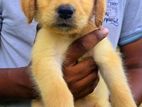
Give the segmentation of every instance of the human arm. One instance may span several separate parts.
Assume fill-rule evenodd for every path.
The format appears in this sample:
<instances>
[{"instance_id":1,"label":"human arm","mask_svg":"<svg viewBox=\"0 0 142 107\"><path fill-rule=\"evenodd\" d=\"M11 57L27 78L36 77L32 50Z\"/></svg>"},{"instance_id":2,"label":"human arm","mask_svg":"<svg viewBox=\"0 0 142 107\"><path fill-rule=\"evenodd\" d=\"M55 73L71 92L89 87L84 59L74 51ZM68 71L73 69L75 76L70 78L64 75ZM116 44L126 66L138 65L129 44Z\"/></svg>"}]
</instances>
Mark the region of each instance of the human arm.
<instances>
[{"instance_id":1,"label":"human arm","mask_svg":"<svg viewBox=\"0 0 142 107\"><path fill-rule=\"evenodd\" d=\"M126 72L129 80L130 86L132 90L134 97L138 105L142 99L142 87L141 83L142 73L142 38L142 14L141 16L142 10L142 1L138 0L132 1L134 0L127 0L127 3L125 7L124 16L122 27L122 31L121 31L119 43L122 54L124 61L124 65L126 68Z\"/></svg>"},{"instance_id":2,"label":"human arm","mask_svg":"<svg viewBox=\"0 0 142 107\"><path fill-rule=\"evenodd\" d=\"M134 98L137 104L139 105L142 101L142 82L141 84L142 78L142 38L140 38L140 39L134 42L128 44L121 47L121 52L123 53L124 59L124 63L126 68L126 72L128 77L129 83L132 90L133 96L134 94Z\"/></svg>"},{"instance_id":3,"label":"human arm","mask_svg":"<svg viewBox=\"0 0 142 107\"><path fill-rule=\"evenodd\" d=\"M0 100L3 101L7 101L11 100L9 101L16 100L25 100L32 99L37 97L37 95L33 87L32 82L30 79L30 77L28 73L29 72L29 68L27 67L23 67L19 68L0 68Z\"/></svg>"}]
</instances>

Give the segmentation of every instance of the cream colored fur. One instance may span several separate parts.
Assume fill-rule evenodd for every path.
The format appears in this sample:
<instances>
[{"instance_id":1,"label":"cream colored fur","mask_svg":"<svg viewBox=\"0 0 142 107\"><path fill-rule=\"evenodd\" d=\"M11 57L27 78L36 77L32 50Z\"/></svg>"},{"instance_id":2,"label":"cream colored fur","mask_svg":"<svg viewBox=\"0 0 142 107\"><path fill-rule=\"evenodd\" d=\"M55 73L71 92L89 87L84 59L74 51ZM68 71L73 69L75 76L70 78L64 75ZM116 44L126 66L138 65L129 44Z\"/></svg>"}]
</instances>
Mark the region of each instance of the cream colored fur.
<instances>
[{"instance_id":1,"label":"cream colored fur","mask_svg":"<svg viewBox=\"0 0 142 107\"><path fill-rule=\"evenodd\" d=\"M71 43L82 35L83 35L98 28L102 23L105 11L105 0L96 0L95 7L94 5L95 13L94 11L95 16L95 20L90 19L91 14L92 16L93 4L94 0L22 0L22 4L23 10L28 19L29 23L34 18L40 23L42 27L37 34L37 38L33 47L32 56L32 73L34 81L37 87L40 92L41 96L43 102L43 107L137 107L133 99L123 68L121 59L119 55L112 47L108 39L106 38L99 43L92 50L93 56L100 69L100 80L98 85L95 89L93 93L75 102L74 103L73 97L66 83L63 78L62 67L63 62L68 48ZM55 22L56 24L55 9L62 4L69 4L73 5L76 9L75 18L74 18L77 28L69 31L67 31L64 29L58 29L50 26ZM37 105L37 102L32 105L38 107L42 106L42 105ZM109 94L110 96L111 104L109 101ZM94 20L95 24L91 24Z\"/></svg>"}]
</instances>

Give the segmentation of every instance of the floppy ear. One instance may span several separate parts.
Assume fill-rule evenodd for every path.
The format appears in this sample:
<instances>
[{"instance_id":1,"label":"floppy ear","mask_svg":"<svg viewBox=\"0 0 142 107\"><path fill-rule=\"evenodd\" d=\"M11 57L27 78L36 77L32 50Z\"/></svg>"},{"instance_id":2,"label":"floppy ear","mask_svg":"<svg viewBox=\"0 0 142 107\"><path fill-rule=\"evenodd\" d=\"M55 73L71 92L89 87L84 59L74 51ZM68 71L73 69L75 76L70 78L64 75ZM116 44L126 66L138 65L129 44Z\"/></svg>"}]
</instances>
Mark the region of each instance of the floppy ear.
<instances>
[{"instance_id":1,"label":"floppy ear","mask_svg":"<svg viewBox=\"0 0 142 107\"><path fill-rule=\"evenodd\" d=\"M95 0L94 8L95 22L96 26L99 27L101 26L104 20L104 18L106 10L106 0Z\"/></svg>"},{"instance_id":2,"label":"floppy ear","mask_svg":"<svg viewBox=\"0 0 142 107\"><path fill-rule=\"evenodd\" d=\"M34 0L21 0L21 3L22 9L26 17L27 17L28 23L31 23L34 17L35 9L36 2L35 4L36 1Z\"/></svg>"}]
</instances>

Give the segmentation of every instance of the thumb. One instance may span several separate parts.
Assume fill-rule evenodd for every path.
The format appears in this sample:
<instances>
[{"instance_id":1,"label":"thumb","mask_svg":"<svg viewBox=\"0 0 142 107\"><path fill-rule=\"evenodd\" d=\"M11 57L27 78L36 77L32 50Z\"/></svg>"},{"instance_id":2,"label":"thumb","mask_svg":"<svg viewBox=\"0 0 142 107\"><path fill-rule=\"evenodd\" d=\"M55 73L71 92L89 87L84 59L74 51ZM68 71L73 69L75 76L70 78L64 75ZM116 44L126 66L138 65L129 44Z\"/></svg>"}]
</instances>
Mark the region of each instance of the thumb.
<instances>
[{"instance_id":1,"label":"thumb","mask_svg":"<svg viewBox=\"0 0 142 107\"><path fill-rule=\"evenodd\" d=\"M76 64L76 63L80 57L86 53L86 52L92 48L100 41L108 35L108 29L104 28L100 28L102 29L96 30L78 39L72 43L69 47L67 51L65 60L64 65L65 66L73 65Z\"/></svg>"}]
</instances>

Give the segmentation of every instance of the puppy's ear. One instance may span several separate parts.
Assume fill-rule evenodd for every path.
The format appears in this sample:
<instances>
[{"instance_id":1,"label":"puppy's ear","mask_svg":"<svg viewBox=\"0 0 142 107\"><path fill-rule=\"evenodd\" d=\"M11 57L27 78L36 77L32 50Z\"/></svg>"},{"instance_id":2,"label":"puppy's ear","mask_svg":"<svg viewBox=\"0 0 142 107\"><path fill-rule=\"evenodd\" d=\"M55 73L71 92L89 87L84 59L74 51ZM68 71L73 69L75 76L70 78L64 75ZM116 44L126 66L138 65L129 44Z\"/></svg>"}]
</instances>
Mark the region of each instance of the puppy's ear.
<instances>
[{"instance_id":1,"label":"puppy's ear","mask_svg":"<svg viewBox=\"0 0 142 107\"><path fill-rule=\"evenodd\" d=\"M36 2L35 4L36 1L34 0L21 0L21 3L22 9L26 17L27 17L28 23L31 23L34 17L35 9Z\"/></svg>"},{"instance_id":2,"label":"puppy's ear","mask_svg":"<svg viewBox=\"0 0 142 107\"><path fill-rule=\"evenodd\" d=\"M106 10L106 0L95 0L94 8L95 22L96 26L99 27L101 26L104 20L104 18Z\"/></svg>"}]
</instances>

